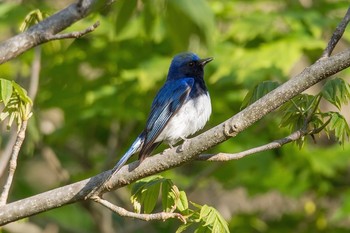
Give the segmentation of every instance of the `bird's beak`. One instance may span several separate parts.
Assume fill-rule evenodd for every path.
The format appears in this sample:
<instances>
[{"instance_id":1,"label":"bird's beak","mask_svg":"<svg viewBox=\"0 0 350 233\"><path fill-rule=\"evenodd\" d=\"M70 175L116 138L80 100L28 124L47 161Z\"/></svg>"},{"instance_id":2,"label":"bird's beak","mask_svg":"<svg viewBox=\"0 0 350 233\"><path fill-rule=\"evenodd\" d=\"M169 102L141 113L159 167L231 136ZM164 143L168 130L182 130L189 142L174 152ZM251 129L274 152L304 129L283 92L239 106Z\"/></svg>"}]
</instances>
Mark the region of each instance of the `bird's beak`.
<instances>
[{"instance_id":1,"label":"bird's beak","mask_svg":"<svg viewBox=\"0 0 350 233\"><path fill-rule=\"evenodd\" d=\"M206 58L199 60L199 63L203 66L204 66L208 63L213 60L213 57L208 57L210 58Z\"/></svg>"}]
</instances>

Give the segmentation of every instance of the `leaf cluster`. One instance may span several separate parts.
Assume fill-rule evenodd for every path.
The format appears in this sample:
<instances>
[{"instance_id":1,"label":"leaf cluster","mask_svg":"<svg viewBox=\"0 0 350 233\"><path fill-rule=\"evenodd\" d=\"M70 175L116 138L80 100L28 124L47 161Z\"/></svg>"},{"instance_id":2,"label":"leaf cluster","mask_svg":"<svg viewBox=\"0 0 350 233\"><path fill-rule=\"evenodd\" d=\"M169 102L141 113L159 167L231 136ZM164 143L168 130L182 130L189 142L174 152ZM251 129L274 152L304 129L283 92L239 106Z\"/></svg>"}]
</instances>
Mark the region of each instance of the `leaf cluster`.
<instances>
[{"instance_id":1,"label":"leaf cluster","mask_svg":"<svg viewBox=\"0 0 350 233\"><path fill-rule=\"evenodd\" d=\"M349 139L350 129L345 117L339 112L329 111L325 112L321 110L320 105L322 99L326 101L340 110L342 106L348 103L350 98L350 85L341 78L336 78L327 80L319 94L315 95L312 95L304 93L298 95L278 109L278 113L282 115L280 125L282 127L287 127L292 131L301 130L306 131L306 135L314 135L324 131L329 137L333 135L340 144L344 145L344 142ZM265 81L257 85L251 90L247 94L242 104L242 108L246 107L277 87L279 83L272 81ZM301 137L297 142L300 147L303 145L305 137Z\"/></svg>"},{"instance_id":2,"label":"leaf cluster","mask_svg":"<svg viewBox=\"0 0 350 233\"><path fill-rule=\"evenodd\" d=\"M19 85L13 81L11 81L4 79L0 79L0 102L3 106L0 112L0 121L4 121L8 117L7 127L8 129L12 126L13 122L17 122L18 129L21 127L22 121L28 120L31 115L32 101L28 96L26 90Z\"/></svg>"},{"instance_id":3,"label":"leaf cluster","mask_svg":"<svg viewBox=\"0 0 350 233\"><path fill-rule=\"evenodd\" d=\"M207 205L200 205L190 201L192 208L190 208L186 193L178 188L170 179L163 178L162 176L152 176L138 181L133 185L132 192L131 201L134 207L135 212L140 213L143 208L143 213L151 213L156 206L160 192L161 196L162 210L166 212L171 212L178 211L186 219L186 223L178 228L176 232L178 233L195 228L195 233L214 232L229 232L228 224L216 209Z\"/></svg>"}]
</instances>

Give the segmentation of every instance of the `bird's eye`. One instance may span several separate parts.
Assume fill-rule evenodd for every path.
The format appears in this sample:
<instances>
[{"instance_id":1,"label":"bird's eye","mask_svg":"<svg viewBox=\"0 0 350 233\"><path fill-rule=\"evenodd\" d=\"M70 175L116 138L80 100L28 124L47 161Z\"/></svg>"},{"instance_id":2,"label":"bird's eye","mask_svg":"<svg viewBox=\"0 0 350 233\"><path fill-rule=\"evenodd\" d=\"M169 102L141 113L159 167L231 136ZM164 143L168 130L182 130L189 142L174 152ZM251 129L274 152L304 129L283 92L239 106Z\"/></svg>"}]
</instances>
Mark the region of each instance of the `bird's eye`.
<instances>
[{"instance_id":1,"label":"bird's eye","mask_svg":"<svg viewBox=\"0 0 350 233\"><path fill-rule=\"evenodd\" d=\"M194 66L194 62L189 62L189 64L187 64L191 67Z\"/></svg>"}]
</instances>

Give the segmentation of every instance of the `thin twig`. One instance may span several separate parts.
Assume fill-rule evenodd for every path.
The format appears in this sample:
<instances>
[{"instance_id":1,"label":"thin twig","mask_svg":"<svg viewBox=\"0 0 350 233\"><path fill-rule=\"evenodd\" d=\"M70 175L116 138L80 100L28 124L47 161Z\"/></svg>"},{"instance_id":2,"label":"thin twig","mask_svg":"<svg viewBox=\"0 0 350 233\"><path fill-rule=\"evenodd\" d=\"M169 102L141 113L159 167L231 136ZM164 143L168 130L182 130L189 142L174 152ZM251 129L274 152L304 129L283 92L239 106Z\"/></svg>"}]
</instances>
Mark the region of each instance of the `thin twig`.
<instances>
[{"instance_id":1,"label":"thin twig","mask_svg":"<svg viewBox=\"0 0 350 233\"><path fill-rule=\"evenodd\" d=\"M222 161L236 160L240 159L248 155L273 149L279 148L284 145L293 141L295 141L307 134L306 131L302 130L297 130L288 136L284 138L271 142L262 146L257 147L249 149L248 150L236 153L228 153L206 154L201 154L198 158L197 160L213 161L224 162Z\"/></svg>"},{"instance_id":2,"label":"thin twig","mask_svg":"<svg viewBox=\"0 0 350 233\"><path fill-rule=\"evenodd\" d=\"M53 34L47 34L45 37L46 40L47 38L47 41L56 40L64 39L75 38L79 38L95 30L100 24L99 20L92 25L84 30L80 31L77 31L69 33L65 33L52 35Z\"/></svg>"},{"instance_id":3,"label":"thin twig","mask_svg":"<svg viewBox=\"0 0 350 233\"><path fill-rule=\"evenodd\" d=\"M319 58L322 59L330 56L336 45L341 38L350 20L350 7L349 7L346 14L345 15L342 20L338 25L333 34L327 46L323 52L321 57Z\"/></svg>"},{"instance_id":4,"label":"thin twig","mask_svg":"<svg viewBox=\"0 0 350 233\"><path fill-rule=\"evenodd\" d=\"M0 197L0 206L5 205L7 201L8 195L10 190L14 175L17 165L17 160L20 149L25 137L25 133L27 126L27 120L24 120L18 133L17 136L15 144L13 147L10 161L9 166L9 174Z\"/></svg>"},{"instance_id":5,"label":"thin twig","mask_svg":"<svg viewBox=\"0 0 350 233\"><path fill-rule=\"evenodd\" d=\"M19 152L22 144L25 137L25 133L27 125L27 120L24 120L18 133L14 144L12 148L11 156L7 157L10 159L9 166L9 173L0 198L0 206L6 204L13 179L17 165L17 161ZM32 64L31 74L29 86L28 91L28 96L32 99L33 103L37 93L39 82L40 71L41 65L41 47L35 47L34 54L34 58ZM6 163L7 165L7 160Z\"/></svg>"},{"instance_id":6,"label":"thin twig","mask_svg":"<svg viewBox=\"0 0 350 233\"><path fill-rule=\"evenodd\" d=\"M176 218L183 222L185 225L186 223L186 219L181 214L177 213L167 212L163 212L151 214L141 214L133 212L131 212L121 207L115 205L106 200L101 198L97 196L94 196L93 200L98 203L106 207L112 211L120 215L120 216L133 218L142 220L147 221L156 220L160 220L164 221L171 218Z\"/></svg>"},{"instance_id":7,"label":"thin twig","mask_svg":"<svg viewBox=\"0 0 350 233\"><path fill-rule=\"evenodd\" d=\"M301 129L295 131L286 137L279 139L261 146L249 149L241 152L235 153L228 153L206 154L201 154L197 159L197 160L204 161L211 161L220 162L232 160L237 160L249 155L273 149L279 148L286 144L297 140L307 135L311 135L311 136L320 132L328 125L331 120L331 118L329 118L323 125L310 131L311 130L307 130L308 125L309 121L305 123L304 127Z\"/></svg>"}]
</instances>

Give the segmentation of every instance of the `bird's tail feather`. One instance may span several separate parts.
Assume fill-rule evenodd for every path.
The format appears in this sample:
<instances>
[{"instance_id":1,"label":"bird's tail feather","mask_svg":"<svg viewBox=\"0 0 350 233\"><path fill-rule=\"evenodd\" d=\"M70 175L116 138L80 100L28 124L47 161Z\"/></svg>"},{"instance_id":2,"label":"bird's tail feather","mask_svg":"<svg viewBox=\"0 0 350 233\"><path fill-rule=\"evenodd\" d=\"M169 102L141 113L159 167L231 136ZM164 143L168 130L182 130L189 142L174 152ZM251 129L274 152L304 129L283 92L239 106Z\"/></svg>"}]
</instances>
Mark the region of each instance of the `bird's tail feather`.
<instances>
[{"instance_id":1,"label":"bird's tail feather","mask_svg":"<svg viewBox=\"0 0 350 233\"><path fill-rule=\"evenodd\" d=\"M134 142L130 147L128 150L122 157L114 167L112 171L112 175L116 174L121 168L129 159L132 155L140 151L141 148L143 143L143 139L142 139L141 135L137 137L137 138Z\"/></svg>"}]
</instances>

